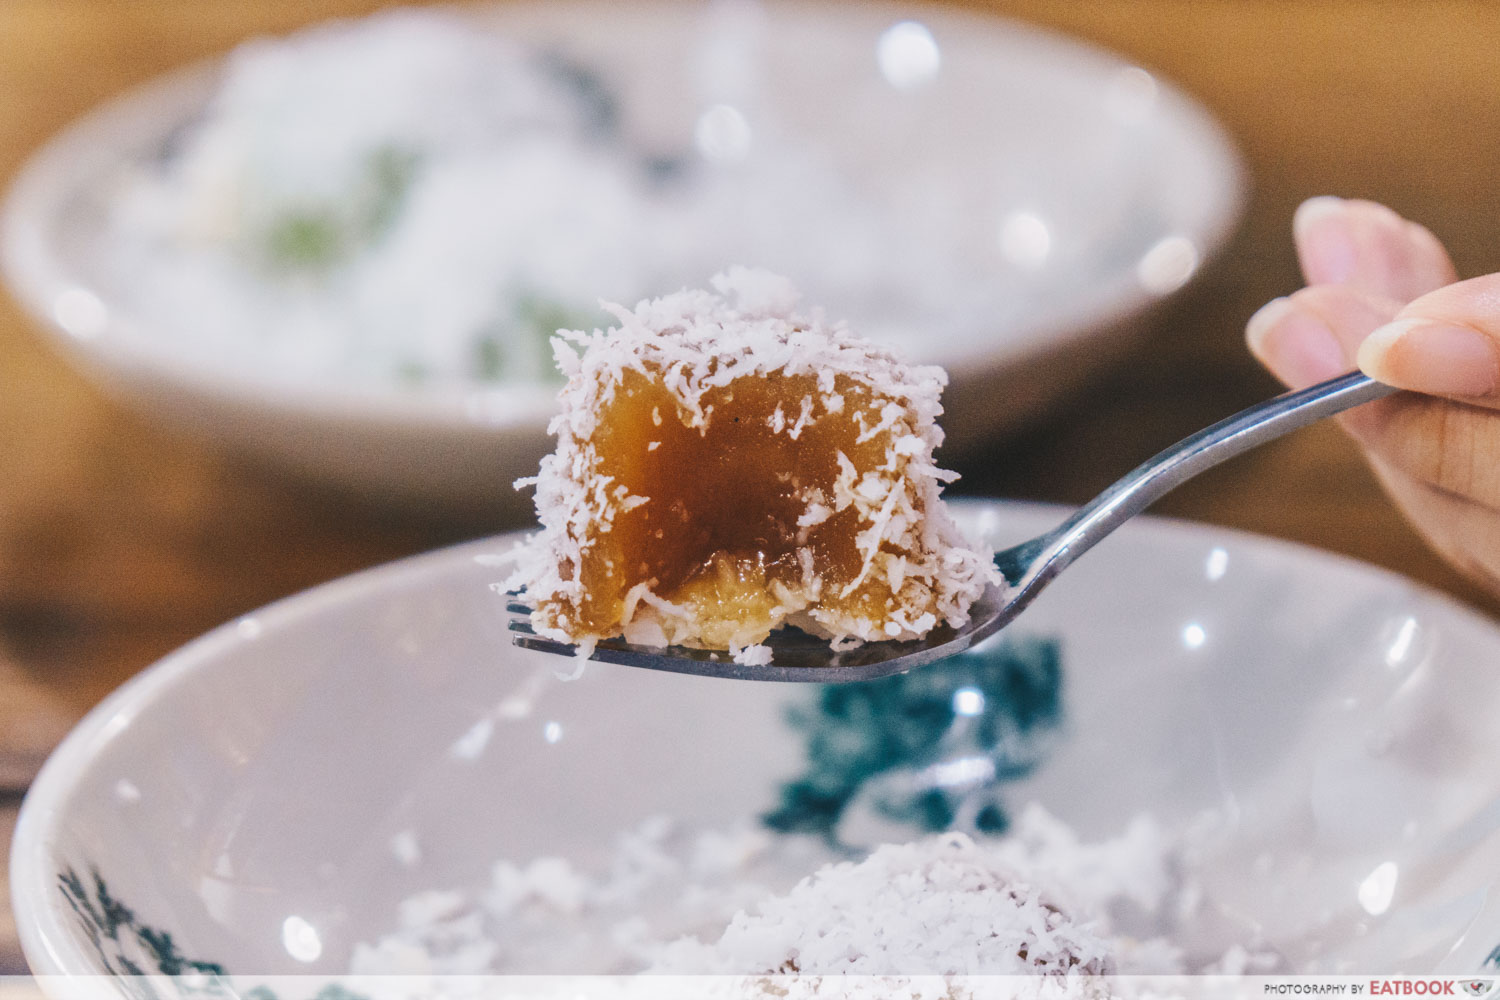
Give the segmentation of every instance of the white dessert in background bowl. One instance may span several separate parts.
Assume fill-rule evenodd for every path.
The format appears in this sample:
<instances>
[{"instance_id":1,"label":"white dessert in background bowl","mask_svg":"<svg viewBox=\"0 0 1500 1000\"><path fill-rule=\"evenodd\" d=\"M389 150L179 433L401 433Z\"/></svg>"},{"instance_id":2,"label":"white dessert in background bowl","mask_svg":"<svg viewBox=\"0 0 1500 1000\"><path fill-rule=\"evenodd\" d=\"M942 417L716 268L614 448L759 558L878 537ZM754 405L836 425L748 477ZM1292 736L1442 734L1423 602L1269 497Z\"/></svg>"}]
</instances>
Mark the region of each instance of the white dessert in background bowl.
<instances>
[{"instance_id":1,"label":"white dessert in background bowl","mask_svg":"<svg viewBox=\"0 0 1500 1000\"><path fill-rule=\"evenodd\" d=\"M111 391L224 444L374 496L456 506L513 501L507 482L535 467L555 403L545 339L555 328L603 324L597 299L630 302L693 285L735 262L776 269L868 336L949 371L949 440L962 448L1023 421L1123 350L1127 337L1222 244L1240 211L1243 172L1221 129L1195 104L1139 67L1039 30L953 11L868 4L701 4L684 1L616 5L605 18L587 3L518 3L453 11L395 12L250 45L223 60L178 71L104 105L48 143L19 175L6 203L1 250L7 282L60 348Z\"/></svg>"}]
</instances>

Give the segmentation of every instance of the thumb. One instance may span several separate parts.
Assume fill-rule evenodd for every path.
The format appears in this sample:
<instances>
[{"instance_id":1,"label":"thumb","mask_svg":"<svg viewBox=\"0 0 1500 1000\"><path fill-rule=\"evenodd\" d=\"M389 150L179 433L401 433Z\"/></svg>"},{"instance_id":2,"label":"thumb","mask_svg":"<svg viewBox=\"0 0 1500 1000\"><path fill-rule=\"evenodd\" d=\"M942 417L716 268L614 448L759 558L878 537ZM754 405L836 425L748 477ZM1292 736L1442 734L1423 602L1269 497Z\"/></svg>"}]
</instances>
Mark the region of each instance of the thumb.
<instances>
[{"instance_id":1,"label":"thumb","mask_svg":"<svg viewBox=\"0 0 1500 1000\"><path fill-rule=\"evenodd\" d=\"M1357 363L1367 375L1386 384L1427 394L1447 397L1500 409L1500 273L1451 284L1413 300L1391 322L1372 331L1358 348Z\"/></svg>"}]
</instances>

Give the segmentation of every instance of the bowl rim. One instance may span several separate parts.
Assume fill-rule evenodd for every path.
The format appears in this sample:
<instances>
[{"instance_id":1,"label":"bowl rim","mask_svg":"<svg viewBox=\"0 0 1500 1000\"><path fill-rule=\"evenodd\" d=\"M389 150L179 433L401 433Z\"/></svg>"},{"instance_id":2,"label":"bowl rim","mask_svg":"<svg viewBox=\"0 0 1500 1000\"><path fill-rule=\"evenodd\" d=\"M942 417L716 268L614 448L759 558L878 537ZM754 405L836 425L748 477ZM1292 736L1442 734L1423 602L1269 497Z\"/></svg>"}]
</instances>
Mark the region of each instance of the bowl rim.
<instances>
[{"instance_id":1,"label":"bowl rim","mask_svg":"<svg viewBox=\"0 0 1500 1000\"><path fill-rule=\"evenodd\" d=\"M93 287L75 257L59 246L51 227L80 182L101 167L130 161L141 138L162 135L203 104L225 57L221 54L161 74L101 102L62 128L25 159L0 207L0 276L49 342L100 381L140 384L280 419L446 434L541 431L553 415L556 387L537 383L486 383L444 380L427 386L333 383L320 379L285 383L256 373L191 362L152 340L128 309ZM1148 291L1128 269L1091 285L1095 294L1074 297L1050 317L1018 327L1000 341L934 361L948 367L1001 366L1101 334L1112 323L1127 323L1173 294ZM1213 197L1204 200L1197 224L1180 230L1201 252L1197 273L1226 247L1248 200L1248 168L1225 127L1195 97L1155 73L1164 120L1175 135L1186 136L1220 181ZM950 8L924 8L924 22L957 33L1025 40L1027 45L1043 47L1071 74L1092 67L1126 68L1135 64L1122 54L1054 30L1006 17ZM87 291L106 306L104 321L95 331L70 332L53 312L59 294L72 290ZM841 7L835 0L769 0L773 17L815 19ZM507 16L523 19L541 0L469 9L485 25L504 24ZM904 19L912 12L897 0L874 0L861 6L864 16ZM653 16L675 16L691 7L687 0L649 0L638 5ZM601 0L551 0L558 19L602 6Z\"/></svg>"},{"instance_id":2,"label":"bowl rim","mask_svg":"<svg viewBox=\"0 0 1500 1000\"><path fill-rule=\"evenodd\" d=\"M93 958L64 923L64 907L51 897L56 891L49 852L56 841L58 824L90 763L160 693L203 669L209 669L225 646L244 641L241 629L248 618L258 622L261 631L322 613L370 594L419 584L424 576L444 573L454 564L507 551L525 532L510 532L464 542L370 567L300 591L228 621L162 657L116 689L83 717L51 753L22 801L11 846L11 900L23 952L35 975L94 974ZM1216 524L1147 514L1133 519L1123 530L1169 542L1197 541L1248 548L1290 568L1310 566L1358 575L1392 588L1492 635L1500 649L1500 623L1458 598L1385 567L1306 544ZM958 513L994 511L1040 530L1059 522L1076 508L1050 503L979 497L955 497L947 502Z\"/></svg>"}]
</instances>

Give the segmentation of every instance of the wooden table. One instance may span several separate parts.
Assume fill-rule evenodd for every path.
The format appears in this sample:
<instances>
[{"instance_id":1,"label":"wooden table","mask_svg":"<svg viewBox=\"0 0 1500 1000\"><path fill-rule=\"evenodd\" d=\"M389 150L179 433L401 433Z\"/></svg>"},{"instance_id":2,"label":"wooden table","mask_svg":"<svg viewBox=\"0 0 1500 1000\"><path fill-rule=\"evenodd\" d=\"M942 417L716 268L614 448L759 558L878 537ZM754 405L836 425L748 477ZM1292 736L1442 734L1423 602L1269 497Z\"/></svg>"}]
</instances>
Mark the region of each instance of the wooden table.
<instances>
[{"instance_id":1,"label":"wooden table","mask_svg":"<svg viewBox=\"0 0 1500 1000\"><path fill-rule=\"evenodd\" d=\"M1154 450L1276 389L1242 348L1243 321L1260 303L1297 286L1289 233L1291 210L1307 195L1330 193L1377 198L1428 224L1449 242L1464 275L1500 269L1491 234L1500 231L1500 90L1494 75L1500 6L1485 0L1334 0L1316 5L1229 0L991 0L972 5L1051 25L1120 51L1199 96L1237 135L1254 173L1255 189L1246 223L1227 252L1171 307L1148 349L1033 430L961 465L958 491L1072 502L1084 500ZM240 612L349 571L509 525L443 522L417 513L371 509L343 496L248 466L114 405L48 351L16 308L0 297L0 838L7 840L19 797L43 750L104 693L181 643ZM0 15L0 181L9 176L32 148L79 113L131 83L225 48L244 36L378 6L367 0L154 0L5 0ZM1469 585L1429 553L1383 497L1357 454L1334 426L1319 426L1235 461L1176 492L1160 511L1295 539L1392 567L1496 613L1500 603ZM22 968L8 906L0 902L0 975Z\"/></svg>"}]
</instances>

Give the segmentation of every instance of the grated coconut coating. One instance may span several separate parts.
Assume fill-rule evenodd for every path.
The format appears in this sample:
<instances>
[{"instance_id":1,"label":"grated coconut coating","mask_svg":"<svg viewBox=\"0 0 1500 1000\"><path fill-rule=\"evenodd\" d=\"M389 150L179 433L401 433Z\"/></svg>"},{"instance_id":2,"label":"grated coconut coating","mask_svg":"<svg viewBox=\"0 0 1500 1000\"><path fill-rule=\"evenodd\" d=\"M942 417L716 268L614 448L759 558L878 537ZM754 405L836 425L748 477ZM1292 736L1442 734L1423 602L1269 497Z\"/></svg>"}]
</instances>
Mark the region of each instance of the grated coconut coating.
<instances>
[{"instance_id":1,"label":"grated coconut coating","mask_svg":"<svg viewBox=\"0 0 1500 1000\"><path fill-rule=\"evenodd\" d=\"M553 343L558 366L569 380L560 395L561 410L548 427L559 443L534 478L519 480L516 486L534 485L541 531L527 541L508 587L524 586L536 610L531 621L540 634L578 644L583 656L601 639L620 634L637 643L701 645L690 612L651 592L650 581L631 589L617 631L595 635L570 626L565 609L580 605L586 586L577 577L581 556L623 511L648 502L602 474L593 441L598 415L610 404L628 370L662 383L677 401L683 425L705 431L714 414L701 403L707 390L774 373L816 377L821 399L804 398L792 413L777 409L769 430L796 437L817 411L839 413L844 400L833 388L839 375L869 389L879 407L879 422L862 430L861 441L888 435L887 460L876 469L859 470L839 452L840 473L831 496L809 488L799 526L807 528L853 506L860 516L856 545L863 561L858 577L833 596L846 597L869 578L884 578L896 598L887 618L875 621L818 604L823 587L809 548L802 548L802 594L789 593L777 583L778 623L795 624L844 647L867 641L918 639L940 623L961 626L988 582L1004 586L988 552L966 541L941 505L941 485L957 476L936 467L932 454L942 440L939 397L947 376L936 366L908 366L891 353L824 319L821 312L796 313L798 293L788 280L766 272L737 267L713 278L714 291L690 290L642 302L633 310L605 303L619 324L607 331L560 331ZM764 629L736 635L730 645L740 663L769 663Z\"/></svg>"}]
</instances>

